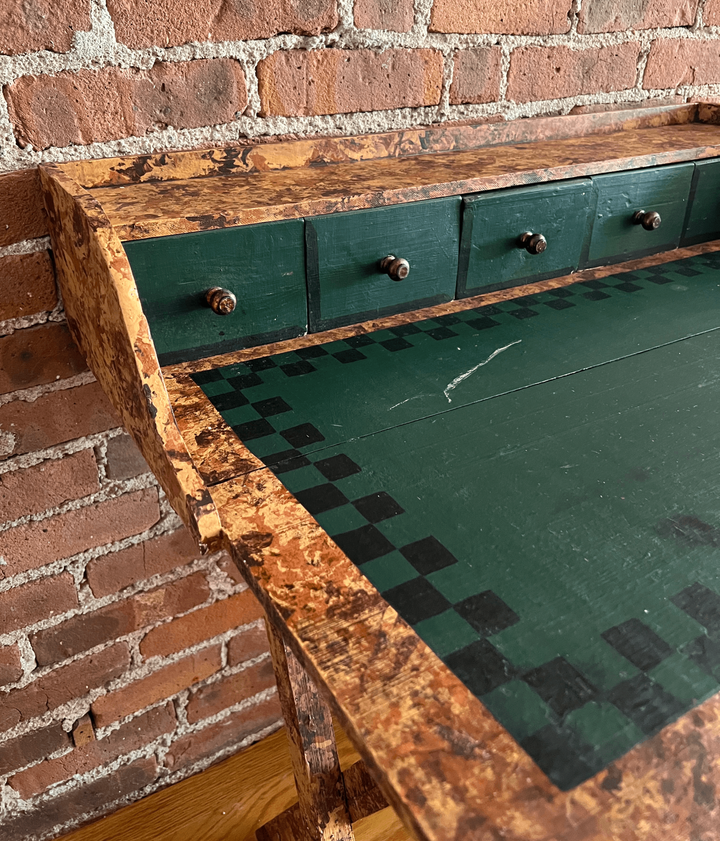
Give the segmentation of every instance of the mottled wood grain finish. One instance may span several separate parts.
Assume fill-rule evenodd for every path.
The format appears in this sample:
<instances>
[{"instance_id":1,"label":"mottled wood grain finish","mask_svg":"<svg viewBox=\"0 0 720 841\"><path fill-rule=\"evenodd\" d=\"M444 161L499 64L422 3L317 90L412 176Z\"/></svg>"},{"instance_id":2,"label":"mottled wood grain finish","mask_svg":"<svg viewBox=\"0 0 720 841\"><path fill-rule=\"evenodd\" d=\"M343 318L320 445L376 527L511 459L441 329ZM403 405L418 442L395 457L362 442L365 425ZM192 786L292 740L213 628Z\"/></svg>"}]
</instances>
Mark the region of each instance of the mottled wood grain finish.
<instances>
[{"instance_id":1,"label":"mottled wood grain finish","mask_svg":"<svg viewBox=\"0 0 720 841\"><path fill-rule=\"evenodd\" d=\"M407 312L313 334L283 342L243 349L212 357L166 366L162 370L166 377L181 377L193 373L238 363L251 359L334 341L365 333L397 326L505 301L594 279L599 279L624 272L629 272L696 255L720 250L720 239L643 257L621 263L582 270L569 275L523 285ZM186 411L198 411L196 407Z\"/></svg>"},{"instance_id":2,"label":"mottled wood grain finish","mask_svg":"<svg viewBox=\"0 0 720 841\"><path fill-rule=\"evenodd\" d=\"M254 173L233 177L198 178L171 182L151 182L118 188L100 188L93 191L122 240L131 240L394 204L509 187L720 156L720 126L691 123L661 127L619 131L612 135L596 135L524 144L485 147L473 150L335 164L320 168L314 167Z\"/></svg>"},{"instance_id":3,"label":"mottled wood grain finish","mask_svg":"<svg viewBox=\"0 0 720 841\"><path fill-rule=\"evenodd\" d=\"M97 202L57 167L41 167L41 173L59 282L69 326L89 365L154 471L173 506L202 545L213 546L219 537L220 522L204 483L195 468L176 425L147 324L142 312L128 262L118 238Z\"/></svg>"}]
</instances>

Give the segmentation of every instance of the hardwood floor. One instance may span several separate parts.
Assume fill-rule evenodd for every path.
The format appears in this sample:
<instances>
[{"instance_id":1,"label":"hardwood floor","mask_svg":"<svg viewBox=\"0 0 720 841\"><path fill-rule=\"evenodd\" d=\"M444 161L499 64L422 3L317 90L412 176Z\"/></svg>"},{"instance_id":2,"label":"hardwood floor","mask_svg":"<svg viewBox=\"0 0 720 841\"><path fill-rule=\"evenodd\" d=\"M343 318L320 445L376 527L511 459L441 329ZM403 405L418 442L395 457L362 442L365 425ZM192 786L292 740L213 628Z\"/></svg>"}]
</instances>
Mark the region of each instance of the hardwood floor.
<instances>
[{"instance_id":1,"label":"hardwood floor","mask_svg":"<svg viewBox=\"0 0 720 841\"><path fill-rule=\"evenodd\" d=\"M285 733L281 730L257 744L205 771L149 796L85 827L63 837L62 841L254 841L255 830L291 805L296 797ZM356 841L412 841L412 837L402 825L392 809L388 808L355 824ZM344 734L337 729L338 747L343 769L359 758Z\"/></svg>"}]
</instances>

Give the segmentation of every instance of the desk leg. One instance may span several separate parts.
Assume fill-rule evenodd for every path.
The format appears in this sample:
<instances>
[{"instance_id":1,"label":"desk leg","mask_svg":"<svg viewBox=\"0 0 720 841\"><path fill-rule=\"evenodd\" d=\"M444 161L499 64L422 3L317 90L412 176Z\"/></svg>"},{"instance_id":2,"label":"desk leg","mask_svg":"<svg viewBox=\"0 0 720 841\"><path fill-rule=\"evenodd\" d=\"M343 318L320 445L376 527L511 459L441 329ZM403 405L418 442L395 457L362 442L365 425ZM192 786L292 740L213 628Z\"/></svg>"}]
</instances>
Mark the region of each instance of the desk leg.
<instances>
[{"instance_id":1,"label":"desk leg","mask_svg":"<svg viewBox=\"0 0 720 841\"><path fill-rule=\"evenodd\" d=\"M289 740L292 763L298 794L298 809L291 809L255 833L258 841L315 841L355 841L346 799L345 786L340 767L330 710L307 673L286 645L272 623L268 621L267 626L279 695Z\"/></svg>"}]
</instances>

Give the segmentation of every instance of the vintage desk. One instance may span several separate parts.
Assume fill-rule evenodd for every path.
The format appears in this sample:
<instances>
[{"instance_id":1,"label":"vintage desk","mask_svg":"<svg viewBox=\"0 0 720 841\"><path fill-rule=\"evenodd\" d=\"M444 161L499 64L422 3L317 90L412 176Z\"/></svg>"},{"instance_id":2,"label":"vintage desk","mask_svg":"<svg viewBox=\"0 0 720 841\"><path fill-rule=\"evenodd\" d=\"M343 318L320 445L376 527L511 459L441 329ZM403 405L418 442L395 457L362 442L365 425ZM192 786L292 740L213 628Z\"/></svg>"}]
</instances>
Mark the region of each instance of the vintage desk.
<instances>
[{"instance_id":1,"label":"vintage desk","mask_svg":"<svg viewBox=\"0 0 720 841\"><path fill-rule=\"evenodd\" d=\"M352 822L389 802L421 841L602 841L718 839L720 767L720 424L720 110L709 104L403 132L363 137L295 141L41 167L67 318L93 369L183 520L206 549L227 548L266 611L279 689L292 747L299 803L258 832L260 839L353 839ZM336 715L365 761L341 774L332 737L331 713Z\"/></svg>"}]
</instances>

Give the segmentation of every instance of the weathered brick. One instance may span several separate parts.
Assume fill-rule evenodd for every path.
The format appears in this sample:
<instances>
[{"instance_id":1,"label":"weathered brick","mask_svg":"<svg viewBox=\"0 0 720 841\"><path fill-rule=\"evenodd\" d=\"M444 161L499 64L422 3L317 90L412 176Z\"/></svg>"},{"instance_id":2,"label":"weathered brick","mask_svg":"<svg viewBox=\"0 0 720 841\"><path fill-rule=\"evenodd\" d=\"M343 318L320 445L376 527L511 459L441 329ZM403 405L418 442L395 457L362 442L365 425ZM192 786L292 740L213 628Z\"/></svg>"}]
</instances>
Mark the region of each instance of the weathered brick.
<instances>
[{"instance_id":1,"label":"weathered brick","mask_svg":"<svg viewBox=\"0 0 720 841\"><path fill-rule=\"evenodd\" d=\"M20 679L23 673L20 650L17 644L0 647L0 687L15 682Z\"/></svg>"},{"instance_id":2,"label":"weathered brick","mask_svg":"<svg viewBox=\"0 0 720 841\"><path fill-rule=\"evenodd\" d=\"M33 624L37 622L65 612L78 606L77 592L72 576L68 573L63 573L58 576L37 580L0 593L0 634L4 634Z\"/></svg>"},{"instance_id":3,"label":"weathered brick","mask_svg":"<svg viewBox=\"0 0 720 841\"><path fill-rule=\"evenodd\" d=\"M72 556L91 548L104 545L142 532L154 525L160 518L157 489L149 488L74 510L39 521L34 521L0 532L0 552L6 563L0 570L0 575L9 576L50 563L56 560Z\"/></svg>"},{"instance_id":4,"label":"weathered brick","mask_svg":"<svg viewBox=\"0 0 720 841\"><path fill-rule=\"evenodd\" d=\"M275 685L275 678L271 659L267 658L241 672L202 687L192 694L187 707L187 716L188 722L193 723L212 716Z\"/></svg>"},{"instance_id":5,"label":"weathered brick","mask_svg":"<svg viewBox=\"0 0 720 841\"><path fill-rule=\"evenodd\" d=\"M139 136L170 126L180 129L226 123L235 119L235 114L244 110L247 104L245 78L240 64L231 58L172 63L159 63L149 70L110 68L59 73L55 76L23 76L6 87L6 96L17 139L21 145L31 144L37 149L110 140L132 135Z\"/></svg>"},{"instance_id":6,"label":"weathered brick","mask_svg":"<svg viewBox=\"0 0 720 841\"><path fill-rule=\"evenodd\" d=\"M0 53L13 55L45 49L64 53L70 49L74 33L79 30L87 31L91 28L89 0L4 0L0 6Z\"/></svg>"},{"instance_id":7,"label":"weathered brick","mask_svg":"<svg viewBox=\"0 0 720 841\"><path fill-rule=\"evenodd\" d=\"M707 0L703 12L703 18L705 25L717 26L720 25L720 0Z\"/></svg>"},{"instance_id":8,"label":"weathered brick","mask_svg":"<svg viewBox=\"0 0 720 841\"><path fill-rule=\"evenodd\" d=\"M262 615L262 609L250 590L246 590L241 593L186 615L149 631L140 644L140 650L143 656L147 658L158 655L166 655L179 651L220 634L254 621Z\"/></svg>"},{"instance_id":9,"label":"weathered brick","mask_svg":"<svg viewBox=\"0 0 720 841\"><path fill-rule=\"evenodd\" d=\"M222 556L218 561L218 567L237 585L243 583L244 580L237 566L229 555L224 552Z\"/></svg>"},{"instance_id":10,"label":"weathered brick","mask_svg":"<svg viewBox=\"0 0 720 841\"><path fill-rule=\"evenodd\" d=\"M201 556L198 547L189 532L184 527L178 531L145 541L118 552L108 554L92 560L86 568L86 574L91 590L96 597L103 597L117 592L130 585L187 564Z\"/></svg>"},{"instance_id":11,"label":"weathered brick","mask_svg":"<svg viewBox=\"0 0 720 841\"><path fill-rule=\"evenodd\" d=\"M414 21L414 5L413 0L355 0L354 7L354 21L356 27L361 28L407 32L412 28Z\"/></svg>"},{"instance_id":12,"label":"weathered brick","mask_svg":"<svg viewBox=\"0 0 720 841\"><path fill-rule=\"evenodd\" d=\"M48 460L32 467L7 473L0 475L0 522L13 520L25 515L41 512L55 507L67 501L82 498L99 490L99 484L97 466L93 451L88 449L58 459Z\"/></svg>"},{"instance_id":13,"label":"weathered brick","mask_svg":"<svg viewBox=\"0 0 720 841\"><path fill-rule=\"evenodd\" d=\"M269 644L266 629L264 623L255 627L249 628L245 631L231 638L228 644L228 665L234 666L258 656L269 651Z\"/></svg>"},{"instance_id":14,"label":"weathered brick","mask_svg":"<svg viewBox=\"0 0 720 841\"><path fill-rule=\"evenodd\" d=\"M290 0L265 0L259 3L232 3L210 0L200 3L189 0L108 0L108 8L114 21L116 36L120 42L132 47L174 46L192 41L216 41L262 39L284 32L313 35L337 26L337 0L315 0L301 3Z\"/></svg>"},{"instance_id":15,"label":"weathered brick","mask_svg":"<svg viewBox=\"0 0 720 841\"><path fill-rule=\"evenodd\" d=\"M471 103L482 103L495 101L499 98L501 67L501 52L499 47L460 50L455 56L453 80L450 91L450 100L452 104Z\"/></svg>"},{"instance_id":16,"label":"weathered brick","mask_svg":"<svg viewBox=\"0 0 720 841\"><path fill-rule=\"evenodd\" d=\"M0 777L38 761L51 754L63 748L70 747L72 743L69 734L63 731L61 723L55 723L50 726L39 730L32 731L19 737L5 741L0 743Z\"/></svg>"},{"instance_id":17,"label":"weathered brick","mask_svg":"<svg viewBox=\"0 0 720 841\"><path fill-rule=\"evenodd\" d=\"M196 573L148 592L138 593L129 598L106 606L90 613L80 614L60 624L38 632L30 639L39 666L45 666L62 661L110 640L116 639L159 621L189 610L208 599L210 591L206 577L201 573Z\"/></svg>"},{"instance_id":18,"label":"weathered brick","mask_svg":"<svg viewBox=\"0 0 720 841\"><path fill-rule=\"evenodd\" d=\"M90 690L102 687L125 672L131 663L128 646L124 643L117 643L99 652L48 672L23 688L14 690L0 696L0 729L5 730L17 724L42 714L72 700L84 697Z\"/></svg>"},{"instance_id":19,"label":"weathered brick","mask_svg":"<svg viewBox=\"0 0 720 841\"><path fill-rule=\"evenodd\" d=\"M88 435L104 431L118 426L120 422L97 382L85 385L49 393L31 402L19 400L0 406L0 459L36 451Z\"/></svg>"},{"instance_id":20,"label":"weathered brick","mask_svg":"<svg viewBox=\"0 0 720 841\"><path fill-rule=\"evenodd\" d=\"M157 779L159 770L156 761L151 758L142 758L119 768L102 778L76 787L53 799L43 802L42 807L23 812L12 818L5 820L3 826L3 841L23 841L44 835L56 825L79 820L84 816L92 814L97 817L109 811L112 804L141 790Z\"/></svg>"},{"instance_id":21,"label":"weathered brick","mask_svg":"<svg viewBox=\"0 0 720 841\"><path fill-rule=\"evenodd\" d=\"M12 319L52 310L56 305L58 300L53 267L48 250L34 253L8 256L0 259L0 320ZM0 181L0 196L2 188L2 181Z\"/></svg>"},{"instance_id":22,"label":"weathered brick","mask_svg":"<svg viewBox=\"0 0 720 841\"><path fill-rule=\"evenodd\" d=\"M88 369L83 356L73 341L66 323L50 323L19 330L0 339L0 394L51 382L73 376Z\"/></svg>"},{"instance_id":23,"label":"weathered brick","mask_svg":"<svg viewBox=\"0 0 720 841\"><path fill-rule=\"evenodd\" d=\"M90 742L58 758L44 761L15 775L7 782L24 799L29 799L54 784L84 773L149 744L161 736L174 730L176 725L176 719L172 702L163 706L155 708L133 719L112 732L104 739Z\"/></svg>"},{"instance_id":24,"label":"weathered brick","mask_svg":"<svg viewBox=\"0 0 720 841\"><path fill-rule=\"evenodd\" d=\"M507 99L520 102L561 98L584 94L628 89L635 86L637 64L640 48L637 43L630 42L623 44L580 50L574 50L564 46L552 47L525 47L514 50L511 56Z\"/></svg>"},{"instance_id":25,"label":"weathered brick","mask_svg":"<svg viewBox=\"0 0 720 841\"><path fill-rule=\"evenodd\" d=\"M259 87L263 114L289 116L319 115L433 105L439 103L442 79L443 59L441 52L430 49L404 50L394 48L378 54L370 49L351 50L334 49L310 51L295 50L275 52L258 64Z\"/></svg>"},{"instance_id":26,"label":"weathered brick","mask_svg":"<svg viewBox=\"0 0 720 841\"><path fill-rule=\"evenodd\" d=\"M255 735L267 728L279 723L281 716L279 701L276 695L266 700L230 715L215 724L177 739L167 753L165 761L169 768L174 771L191 765L214 754L227 747L238 744L250 736Z\"/></svg>"},{"instance_id":27,"label":"weathered brick","mask_svg":"<svg viewBox=\"0 0 720 841\"><path fill-rule=\"evenodd\" d=\"M651 89L674 88L681 85L695 85L714 84L720 82L720 41L714 40L667 39L653 41L644 75L643 88Z\"/></svg>"},{"instance_id":28,"label":"weathered brick","mask_svg":"<svg viewBox=\"0 0 720 841\"><path fill-rule=\"evenodd\" d=\"M169 665L115 692L101 697L92 704L93 716L98 726L104 726L128 715L169 697L205 679L216 672L221 668L221 647L217 645L198 652Z\"/></svg>"},{"instance_id":29,"label":"weathered brick","mask_svg":"<svg viewBox=\"0 0 720 841\"><path fill-rule=\"evenodd\" d=\"M8 245L24 240L45 236L48 232L47 222L37 168L7 173L0 175L0 246Z\"/></svg>"},{"instance_id":30,"label":"weathered brick","mask_svg":"<svg viewBox=\"0 0 720 841\"><path fill-rule=\"evenodd\" d=\"M584 0L580 11L578 29L582 33L588 33L682 26L689 26L694 23L699 0Z\"/></svg>"},{"instance_id":31,"label":"weathered brick","mask_svg":"<svg viewBox=\"0 0 720 841\"><path fill-rule=\"evenodd\" d=\"M149 471L150 469L131 437L125 433L111 439L107 446L107 477L113 480L119 480L131 478Z\"/></svg>"},{"instance_id":32,"label":"weathered brick","mask_svg":"<svg viewBox=\"0 0 720 841\"><path fill-rule=\"evenodd\" d=\"M570 28L570 14L573 0L511 0L504 2L493 0L434 0L429 30L435 32L464 33L488 33L534 35L556 34L568 32Z\"/></svg>"}]
</instances>

